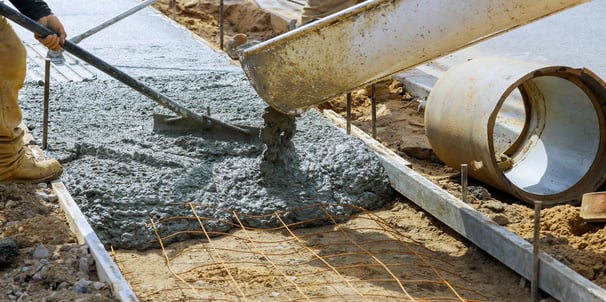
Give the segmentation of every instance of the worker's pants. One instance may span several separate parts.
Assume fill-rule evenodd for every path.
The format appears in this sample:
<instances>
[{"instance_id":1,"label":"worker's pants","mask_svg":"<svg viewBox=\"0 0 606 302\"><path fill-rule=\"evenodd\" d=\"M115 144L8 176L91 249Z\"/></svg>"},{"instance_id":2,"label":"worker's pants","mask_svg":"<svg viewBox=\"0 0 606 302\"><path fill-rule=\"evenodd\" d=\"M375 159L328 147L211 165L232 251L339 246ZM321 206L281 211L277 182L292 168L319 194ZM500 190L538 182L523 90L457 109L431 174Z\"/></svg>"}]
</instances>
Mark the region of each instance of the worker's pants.
<instances>
[{"instance_id":1,"label":"worker's pants","mask_svg":"<svg viewBox=\"0 0 606 302\"><path fill-rule=\"evenodd\" d=\"M23 137L24 131L20 126L22 119L22 114L18 102L18 94L23 85L25 79L26 65L26 51L22 42L4 17L0 16L0 179L14 171L21 163L24 158Z\"/></svg>"},{"instance_id":2,"label":"worker's pants","mask_svg":"<svg viewBox=\"0 0 606 302\"><path fill-rule=\"evenodd\" d=\"M301 24L306 24L310 22L327 16L354 5L363 1L355 0L308 0L307 6L304 6L301 16Z\"/></svg>"}]
</instances>

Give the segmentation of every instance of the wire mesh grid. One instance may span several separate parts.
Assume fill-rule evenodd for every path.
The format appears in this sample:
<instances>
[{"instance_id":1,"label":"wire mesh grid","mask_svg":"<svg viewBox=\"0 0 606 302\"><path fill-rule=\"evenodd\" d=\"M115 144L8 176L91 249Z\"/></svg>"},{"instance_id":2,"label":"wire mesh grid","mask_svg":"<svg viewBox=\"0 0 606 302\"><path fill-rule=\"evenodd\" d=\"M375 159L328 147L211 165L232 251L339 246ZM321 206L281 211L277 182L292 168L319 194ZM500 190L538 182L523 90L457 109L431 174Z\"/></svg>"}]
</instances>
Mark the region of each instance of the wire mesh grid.
<instances>
[{"instance_id":1,"label":"wire mesh grid","mask_svg":"<svg viewBox=\"0 0 606 302\"><path fill-rule=\"evenodd\" d=\"M359 207L340 205L356 212L354 216L333 214L326 209L335 205L317 204L312 206L260 216L255 216L219 209L232 215L232 221L214 219L197 215L200 209L211 206L190 203L182 205L191 208L192 216L174 217L169 220L193 219L198 222L199 229L188 231L202 237L194 243L178 244L179 248L167 248L168 238L181 235L176 233L161 237L156 226L164 221L150 221L161 247L163 260L176 286L158 289L152 294L146 294L147 298L170 292L181 301L349 301L482 301L486 298L472 286L464 277L457 274L444 255L429 250L376 214ZM287 224L285 217L294 212L312 209L319 209L324 216ZM259 228L247 226L241 221L251 218L272 219L278 220L278 226L271 228ZM214 223L230 224L233 228L224 232L210 231L208 226ZM129 280L129 274L125 272L125 278Z\"/></svg>"}]
</instances>

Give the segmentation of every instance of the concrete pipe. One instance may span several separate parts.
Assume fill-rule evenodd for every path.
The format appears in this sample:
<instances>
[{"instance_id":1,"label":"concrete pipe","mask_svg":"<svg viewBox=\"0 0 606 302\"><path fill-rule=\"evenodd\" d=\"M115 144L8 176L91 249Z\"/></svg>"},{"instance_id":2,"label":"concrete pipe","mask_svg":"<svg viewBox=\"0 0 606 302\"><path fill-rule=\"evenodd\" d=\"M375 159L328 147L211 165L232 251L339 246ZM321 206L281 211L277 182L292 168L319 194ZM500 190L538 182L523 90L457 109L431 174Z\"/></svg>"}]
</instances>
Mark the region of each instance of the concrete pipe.
<instances>
[{"instance_id":1,"label":"concrete pipe","mask_svg":"<svg viewBox=\"0 0 606 302\"><path fill-rule=\"evenodd\" d=\"M427 100L425 115L426 134L435 153L447 165L457 168L464 164L469 166L469 176L509 193L532 204L536 199L548 204L578 201L584 193L596 190L604 181L606 166L605 148L606 122L606 86L603 80L585 68L577 69L559 66L551 66L502 58L477 58L449 70L437 81Z\"/></svg>"}]
</instances>

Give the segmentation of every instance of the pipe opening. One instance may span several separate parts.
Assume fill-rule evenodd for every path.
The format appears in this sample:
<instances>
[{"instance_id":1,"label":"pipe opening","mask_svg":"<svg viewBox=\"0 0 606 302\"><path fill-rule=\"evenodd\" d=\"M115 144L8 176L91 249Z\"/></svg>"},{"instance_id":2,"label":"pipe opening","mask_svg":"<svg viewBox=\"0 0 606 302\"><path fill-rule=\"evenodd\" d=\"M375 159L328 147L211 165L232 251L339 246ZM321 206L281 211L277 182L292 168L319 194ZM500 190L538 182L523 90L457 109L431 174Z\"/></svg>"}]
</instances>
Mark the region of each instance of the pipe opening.
<instances>
[{"instance_id":1,"label":"pipe opening","mask_svg":"<svg viewBox=\"0 0 606 302\"><path fill-rule=\"evenodd\" d=\"M493 143L495 150L495 156L504 155L511 157L516 149L518 149L523 139L523 133L527 132L528 127L526 109L528 105L521 93L520 89L517 86L510 94L506 96L500 108L497 113L495 125L493 131Z\"/></svg>"},{"instance_id":2,"label":"pipe opening","mask_svg":"<svg viewBox=\"0 0 606 302\"><path fill-rule=\"evenodd\" d=\"M558 76L545 75L529 79L514 89L512 93L505 97L497 111L492 140L495 152L495 160L503 172L506 179L519 189L532 195L544 195L555 194L569 189L579 182L591 169L597 157L600 148L600 121L597 112L597 102L586 86Z\"/></svg>"},{"instance_id":3,"label":"pipe opening","mask_svg":"<svg viewBox=\"0 0 606 302\"><path fill-rule=\"evenodd\" d=\"M469 176L512 194L527 202L541 201L550 204L578 201L583 194L599 188L606 178L606 83L586 68L576 69L563 66L546 66L542 64L511 59L486 57L473 59L451 69L439 78L428 97L425 110L425 125L426 135L436 155L447 165L457 168L462 164L470 165Z\"/></svg>"}]
</instances>

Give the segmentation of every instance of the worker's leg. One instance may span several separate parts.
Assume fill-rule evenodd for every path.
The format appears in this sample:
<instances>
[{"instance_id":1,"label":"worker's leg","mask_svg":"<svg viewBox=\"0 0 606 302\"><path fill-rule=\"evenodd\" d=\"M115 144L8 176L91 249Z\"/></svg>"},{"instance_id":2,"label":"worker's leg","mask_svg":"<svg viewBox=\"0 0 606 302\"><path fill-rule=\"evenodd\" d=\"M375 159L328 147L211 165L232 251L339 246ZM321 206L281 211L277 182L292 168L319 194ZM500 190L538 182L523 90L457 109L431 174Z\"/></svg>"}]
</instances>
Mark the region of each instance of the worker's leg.
<instances>
[{"instance_id":1,"label":"worker's leg","mask_svg":"<svg viewBox=\"0 0 606 302\"><path fill-rule=\"evenodd\" d=\"M310 22L327 16L354 5L362 1L358 0L308 0L307 5L303 9L301 17L301 24L306 24Z\"/></svg>"},{"instance_id":2,"label":"worker's leg","mask_svg":"<svg viewBox=\"0 0 606 302\"><path fill-rule=\"evenodd\" d=\"M61 174L63 167L55 160L35 161L32 157L27 155L27 149L24 145L23 137L24 131L20 126L22 119L22 114L18 102L18 94L24 83L26 67L26 51L21 41L4 17L0 17L0 181L19 182L42 181L48 180Z\"/></svg>"},{"instance_id":3,"label":"worker's leg","mask_svg":"<svg viewBox=\"0 0 606 302\"><path fill-rule=\"evenodd\" d=\"M23 83L25 77L26 63L25 49L21 41L15 34L5 18L0 17L0 123L0 169L3 173L12 172L18 164L23 152L23 131L19 126L22 119L22 114L18 102L18 93Z\"/></svg>"}]
</instances>

